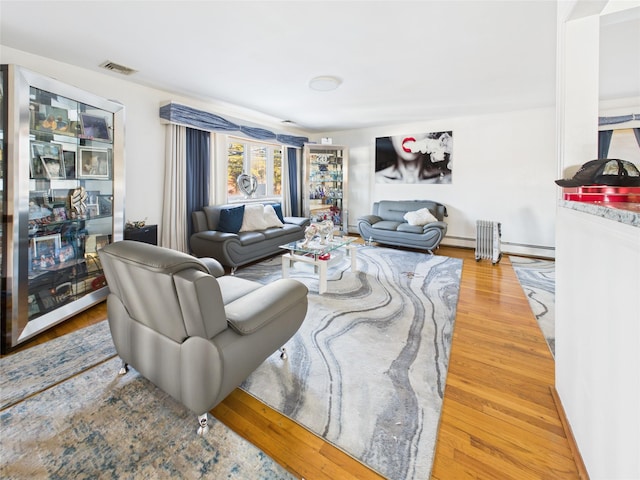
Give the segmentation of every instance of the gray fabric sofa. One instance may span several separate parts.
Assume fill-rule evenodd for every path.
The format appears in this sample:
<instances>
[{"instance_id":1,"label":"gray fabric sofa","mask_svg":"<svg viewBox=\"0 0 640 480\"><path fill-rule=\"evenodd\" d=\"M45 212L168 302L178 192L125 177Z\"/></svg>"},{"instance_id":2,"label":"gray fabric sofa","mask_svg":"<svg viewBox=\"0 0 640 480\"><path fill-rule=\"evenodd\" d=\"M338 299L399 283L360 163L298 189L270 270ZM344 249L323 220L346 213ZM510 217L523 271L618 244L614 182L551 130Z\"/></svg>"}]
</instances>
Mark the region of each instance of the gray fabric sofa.
<instances>
[{"instance_id":1,"label":"gray fabric sofa","mask_svg":"<svg viewBox=\"0 0 640 480\"><path fill-rule=\"evenodd\" d=\"M430 253L439 246L447 231L447 225L444 219L447 215L446 207L442 204L428 200L383 200L373 204L372 214L363 216L358 218L358 230L364 241L372 241L383 244L426 250ZM404 217L409 212L415 212L425 207L437 220L424 225L410 225Z\"/></svg>"},{"instance_id":2,"label":"gray fabric sofa","mask_svg":"<svg viewBox=\"0 0 640 480\"><path fill-rule=\"evenodd\" d=\"M290 279L280 279L266 285L224 274L224 268L214 259L198 259L185 253L136 241L124 240L106 246L98 251L109 288L107 300L108 322L116 350L123 363L121 374L125 374L129 365L152 383L197 414L200 425L198 433L205 434L207 429L207 413L237 387L268 357L284 345L298 330L306 315L308 304L308 288L300 282Z\"/></svg>"},{"instance_id":3,"label":"gray fabric sofa","mask_svg":"<svg viewBox=\"0 0 640 480\"><path fill-rule=\"evenodd\" d=\"M266 229L233 233L233 232L221 230L221 217L231 209L240 207L236 204L206 206L202 211L193 212L192 218L193 224L193 233L190 239L191 252L198 257L212 257L231 269L232 274L240 266L268 257L283 251L278 246L291 242L301 240L304 236L304 230L310 223L309 218L299 217L280 217L284 225L280 227L271 227Z\"/></svg>"}]
</instances>

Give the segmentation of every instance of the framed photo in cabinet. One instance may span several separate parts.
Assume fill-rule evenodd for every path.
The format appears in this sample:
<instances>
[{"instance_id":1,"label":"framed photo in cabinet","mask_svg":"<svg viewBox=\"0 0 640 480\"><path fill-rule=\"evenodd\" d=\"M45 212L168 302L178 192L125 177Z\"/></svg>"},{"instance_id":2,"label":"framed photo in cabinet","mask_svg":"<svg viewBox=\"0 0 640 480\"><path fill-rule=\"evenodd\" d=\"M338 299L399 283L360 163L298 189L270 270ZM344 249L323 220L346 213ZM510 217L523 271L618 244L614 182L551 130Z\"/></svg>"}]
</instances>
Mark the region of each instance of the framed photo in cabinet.
<instances>
[{"instance_id":1,"label":"framed photo in cabinet","mask_svg":"<svg viewBox=\"0 0 640 480\"><path fill-rule=\"evenodd\" d=\"M31 141L31 160L30 168L31 178L37 179L41 178L48 179L66 179L66 174L64 162L63 148L61 144L51 142Z\"/></svg>"},{"instance_id":2,"label":"framed photo in cabinet","mask_svg":"<svg viewBox=\"0 0 640 480\"><path fill-rule=\"evenodd\" d=\"M28 295L28 312L30 317L36 315L41 312L40 311L40 306L35 294L32 294Z\"/></svg>"},{"instance_id":3,"label":"framed photo in cabinet","mask_svg":"<svg viewBox=\"0 0 640 480\"><path fill-rule=\"evenodd\" d=\"M49 105L40 105L39 113L37 114L38 120L36 125L38 130L49 131L53 133L68 135L75 133L70 131L70 123L68 115L68 110L62 108Z\"/></svg>"},{"instance_id":4,"label":"framed photo in cabinet","mask_svg":"<svg viewBox=\"0 0 640 480\"><path fill-rule=\"evenodd\" d=\"M73 151L63 151L64 162L65 168L65 174L67 179L76 179L76 153Z\"/></svg>"},{"instance_id":5,"label":"framed photo in cabinet","mask_svg":"<svg viewBox=\"0 0 640 480\"><path fill-rule=\"evenodd\" d=\"M52 209L53 220L57 222L62 222L67 220L67 211L65 206L63 205L56 205L58 206L53 206Z\"/></svg>"},{"instance_id":6,"label":"framed photo in cabinet","mask_svg":"<svg viewBox=\"0 0 640 480\"><path fill-rule=\"evenodd\" d=\"M51 293L50 289L41 289L38 293L39 299L42 305L45 310L49 310L56 307L56 302L54 298Z\"/></svg>"},{"instance_id":7,"label":"framed photo in cabinet","mask_svg":"<svg viewBox=\"0 0 640 480\"><path fill-rule=\"evenodd\" d=\"M99 195L97 199L98 201L98 208L101 215L112 215L113 211L113 195Z\"/></svg>"},{"instance_id":8,"label":"framed photo in cabinet","mask_svg":"<svg viewBox=\"0 0 640 480\"><path fill-rule=\"evenodd\" d=\"M88 218L95 218L99 216L100 212L98 204L86 204L86 214Z\"/></svg>"},{"instance_id":9,"label":"framed photo in cabinet","mask_svg":"<svg viewBox=\"0 0 640 480\"><path fill-rule=\"evenodd\" d=\"M76 173L77 178L84 179L110 179L109 153L108 149L84 148L79 148L78 153L78 159Z\"/></svg>"},{"instance_id":10,"label":"framed photo in cabinet","mask_svg":"<svg viewBox=\"0 0 640 480\"><path fill-rule=\"evenodd\" d=\"M76 253L72 245L68 243L64 243L61 247L59 251L59 256L58 258L60 263L68 262L76 258Z\"/></svg>"},{"instance_id":11,"label":"framed photo in cabinet","mask_svg":"<svg viewBox=\"0 0 640 480\"><path fill-rule=\"evenodd\" d=\"M61 243L61 234L53 234L33 238L33 256L35 264L42 269L50 267L55 265L60 251Z\"/></svg>"},{"instance_id":12,"label":"framed photo in cabinet","mask_svg":"<svg viewBox=\"0 0 640 480\"><path fill-rule=\"evenodd\" d=\"M83 137L91 139L109 142L112 140L109 132L109 128L106 117L88 114L89 113L79 113L81 128L81 133Z\"/></svg>"},{"instance_id":13,"label":"framed photo in cabinet","mask_svg":"<svg viewBox=\"0 0 640 480\"><path fill-rule=\"evenodd\" d=\"M59 158L49 158L41 157L46 173L47 179L66 179L66 173L64 165L64 160Z\"/></svg>"},{"instance_id":14,"label":"framed photo in cabinet","mask_svg":"<svg viewBox=\"0 0 640 480\"><path fill-rule=\"evenodd\" d=\"M87 236L85 244L85 254L97 254L98 251L105 246L111 243L111 235L107 234L92 234Z\"/></svg>"},{"instance_id":15,"label":"framed photo in cabinet","mask_svg":"<svg viewBox=\"0 0 640 480\"><path fill-rule=\"evenodd\" d=\"M97 235L96 238L96 252L97 252L105 246L111 243L111 235L106 234L108 235Z\"/></svg>"}]
</instances>

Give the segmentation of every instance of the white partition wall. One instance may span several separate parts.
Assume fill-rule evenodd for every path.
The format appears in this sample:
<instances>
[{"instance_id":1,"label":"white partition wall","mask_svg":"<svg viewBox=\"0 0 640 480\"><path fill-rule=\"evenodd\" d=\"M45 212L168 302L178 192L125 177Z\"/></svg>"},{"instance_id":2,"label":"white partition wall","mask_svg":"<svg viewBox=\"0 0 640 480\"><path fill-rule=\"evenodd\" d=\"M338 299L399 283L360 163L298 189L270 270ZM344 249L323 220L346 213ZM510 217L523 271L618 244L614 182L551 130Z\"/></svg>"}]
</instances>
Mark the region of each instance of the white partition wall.
<instances>
[{"instance_id":1,"label":"white partition wall","mask_svg":"<svg viewBox=\"0 0 640 480\"><path fill-rule=\"evenodd\" d=\"M640 227L561 207L558 212L556 282L556 386L586 467L592 480L640 479Z\"/></svg>"},{"instance_id":2,"label":"white partition wall","mask_svg":"<svg viewBox=\"0 0 640 480\"><path fill-rule=\"evenodd\" d=\"M556 387L590 479L617 480L640 478L640 227L632 222L618 221L569 208L561 201L556 217ZM558 3L558 92L557 99L558 157L559 176L565 176L571 169L597 157L599 90L599 47L600 15L608 2L567 1Z\"/></svg>"}]
</instances>

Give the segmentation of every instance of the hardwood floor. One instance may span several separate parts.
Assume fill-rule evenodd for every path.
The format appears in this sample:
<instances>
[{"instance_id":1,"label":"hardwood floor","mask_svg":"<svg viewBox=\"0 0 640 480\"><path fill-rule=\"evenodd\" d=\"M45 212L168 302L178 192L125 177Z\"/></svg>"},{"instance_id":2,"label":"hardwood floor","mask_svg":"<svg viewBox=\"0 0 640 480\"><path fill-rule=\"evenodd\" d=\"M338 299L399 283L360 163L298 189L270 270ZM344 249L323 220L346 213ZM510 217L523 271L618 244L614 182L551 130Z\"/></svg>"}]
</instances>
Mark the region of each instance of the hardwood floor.
<instances>
[{"instance_id":1,"label":"hardwood floor","mask_svg":"<svg viewBox=\"0 0 640 480\"><path fill-rule=\"evenodd\" d=\"M475 262L473 250L441 246L437 254L464 259L463 272L442 414L432 475L433 480L494 479L580 479L551 391L554 381L554 362L507 256L495 267L488 261ZM295 475L306 480L325 479L378 479L383 478L344 453L240 390L236 390L211 412L215 417L260 448ZM55 327L20 350L106 318L106 307L103 303Z\"/></svg>"}]
</instances>

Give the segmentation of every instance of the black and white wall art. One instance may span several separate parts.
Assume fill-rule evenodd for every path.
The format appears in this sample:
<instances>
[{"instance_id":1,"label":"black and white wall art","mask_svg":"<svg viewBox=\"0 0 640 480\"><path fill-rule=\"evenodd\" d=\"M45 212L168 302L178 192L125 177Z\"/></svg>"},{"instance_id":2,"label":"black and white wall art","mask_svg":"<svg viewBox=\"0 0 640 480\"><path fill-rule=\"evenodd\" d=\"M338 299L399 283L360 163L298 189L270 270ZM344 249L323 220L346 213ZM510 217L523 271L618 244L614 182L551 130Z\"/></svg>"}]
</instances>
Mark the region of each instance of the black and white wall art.
<instances>
[{"instance_id":1,"label":"black and white wall art","mask_svg":"<svg viewBox=\"0 0 640 480\"><path fill-rule=\"evenodd\" d=\"M375 178L377 183L399 183L450 184L452 180L452 162L453 132L449 131L399 135L376 138Z\"/></svg>"}]
</instances>

